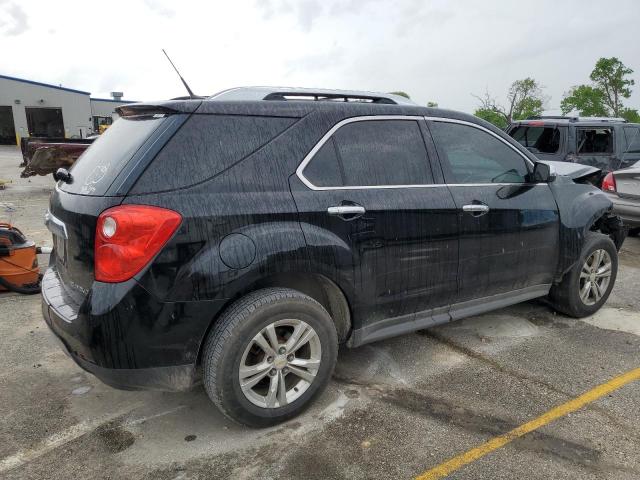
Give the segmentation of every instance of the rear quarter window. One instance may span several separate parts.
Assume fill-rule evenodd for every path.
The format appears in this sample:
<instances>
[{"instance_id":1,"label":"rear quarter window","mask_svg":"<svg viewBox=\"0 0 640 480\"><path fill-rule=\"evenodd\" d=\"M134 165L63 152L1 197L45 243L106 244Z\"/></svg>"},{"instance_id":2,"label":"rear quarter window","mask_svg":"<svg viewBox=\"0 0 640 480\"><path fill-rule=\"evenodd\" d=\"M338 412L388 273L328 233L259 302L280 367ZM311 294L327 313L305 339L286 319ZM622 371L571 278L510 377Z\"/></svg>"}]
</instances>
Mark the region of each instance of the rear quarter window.
<instances>
[{"instance_id":1,"label":"rear quarter window","mask_svg":"<svg viewBox=\"0 0 640 480\"><path fill-rule=\"evenodd\" d=\"M201 115L195 114L188 120L163 148L134 185L131 194L153 193L183 188L199 183L215 176L242 160L266 144L285 130L298 119L293 118L225 115Z\"/></svg>"}]
</instances>

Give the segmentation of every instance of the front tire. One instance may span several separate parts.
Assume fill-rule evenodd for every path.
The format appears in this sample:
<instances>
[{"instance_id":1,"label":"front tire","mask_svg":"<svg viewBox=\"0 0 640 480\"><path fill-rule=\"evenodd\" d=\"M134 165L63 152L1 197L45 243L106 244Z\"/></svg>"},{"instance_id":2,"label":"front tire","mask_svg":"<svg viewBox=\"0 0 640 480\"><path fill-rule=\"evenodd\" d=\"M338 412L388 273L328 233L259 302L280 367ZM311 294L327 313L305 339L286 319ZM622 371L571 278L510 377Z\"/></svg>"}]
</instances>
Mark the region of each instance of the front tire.
<instances>
[{"instance_id":1,"label":"front tire","mask_svg":"<svg viewBox=\"0 0 640 480\"><path fill-rule=\"evenodd\" d=\"M312 298L292 289L268 288L251 293L235 303L220 317L205 341L203 361L203 382L208 395L224 415L239 423L254 427L267 427L287 420L303 412L315 397L326 388L336 362L338 341L335 326L326 310Z\"/></svg>"},{"instance_id":2,"label":"front tire","mask_svg":"<svg viewBox=\"0 0 640 480\"><path fill-rule=\"evenodd\" d=\"M580 318L591 315L598 311L607 300L615 283L618 266L618 259L616 247L612 240L604 234L589 231L586 236L582 252L578 261L564 277L560 283L553 286L550 292L550 298L555 309L569 316Z\"/></svg>"}]
</instances>

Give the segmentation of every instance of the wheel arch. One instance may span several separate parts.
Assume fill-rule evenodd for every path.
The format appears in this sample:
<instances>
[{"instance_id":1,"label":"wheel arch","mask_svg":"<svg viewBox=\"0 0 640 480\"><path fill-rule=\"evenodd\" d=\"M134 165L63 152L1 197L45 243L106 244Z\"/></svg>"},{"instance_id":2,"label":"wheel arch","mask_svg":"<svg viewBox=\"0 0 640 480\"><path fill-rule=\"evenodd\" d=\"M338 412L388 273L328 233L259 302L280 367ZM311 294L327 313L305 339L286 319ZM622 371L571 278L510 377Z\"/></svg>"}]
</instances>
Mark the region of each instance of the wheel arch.
<instances>
[{"instance_id":1,"label":"wheel arch","mask_svg":"<svg viewBox=\"0 0 640 480\"><path fill-rule=\"evenodd\" d=\"M560 256L555 281L559 282L580 257L588 231L598 230L610 236L618 248L624 238L624 232L621 227L618 217L612 214L613 204L604 192L588 184L578 184L565 177L559 177L557 181L549 184L558 206L560 221Z\"/></svg>"},{"instance_id":2,"label":"wheel arch","mask_svg":"<svg viewBox=\"0 0 640 480\"><path fill-rule=\"evenodd\" d=\"M274 287L289 288L300 292L314 299L325 308L333 320L336 327L339 343L344 343L349 339L353 327L350 303L344 290L333 280L322 274L317 273L283 272L266 276L257 280L243 288L239 289L233 294L210 322L200 341L197 358L197 364L200 365L206 338L218 319L228 308L245 295L257 290Z\"/></svg>"}]
</instances>

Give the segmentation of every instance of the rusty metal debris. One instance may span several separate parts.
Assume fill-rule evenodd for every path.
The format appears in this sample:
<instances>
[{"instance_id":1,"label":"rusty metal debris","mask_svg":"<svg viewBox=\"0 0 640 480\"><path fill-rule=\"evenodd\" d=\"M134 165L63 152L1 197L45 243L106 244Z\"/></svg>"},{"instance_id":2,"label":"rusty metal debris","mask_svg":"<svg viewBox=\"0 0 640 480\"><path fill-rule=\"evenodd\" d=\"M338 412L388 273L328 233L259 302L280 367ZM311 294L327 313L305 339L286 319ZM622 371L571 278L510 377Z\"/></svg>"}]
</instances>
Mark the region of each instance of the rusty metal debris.
<instances>
[{"instance_id":1,"label":"rusty metal debris","mask_svg":"<svg viewBox=\"0 0 640 480\"><path fill-rule=\"evenodd\" d=\"M24 178L36 175L47 175L53 173L59 168L69 168L77 159L91 144L95 138L91 138L84 139L35 138L24 139L21 143L21 148L23 156L23 163L20 165L25 167L20 176Z\"/></svg>"}]
</instances>

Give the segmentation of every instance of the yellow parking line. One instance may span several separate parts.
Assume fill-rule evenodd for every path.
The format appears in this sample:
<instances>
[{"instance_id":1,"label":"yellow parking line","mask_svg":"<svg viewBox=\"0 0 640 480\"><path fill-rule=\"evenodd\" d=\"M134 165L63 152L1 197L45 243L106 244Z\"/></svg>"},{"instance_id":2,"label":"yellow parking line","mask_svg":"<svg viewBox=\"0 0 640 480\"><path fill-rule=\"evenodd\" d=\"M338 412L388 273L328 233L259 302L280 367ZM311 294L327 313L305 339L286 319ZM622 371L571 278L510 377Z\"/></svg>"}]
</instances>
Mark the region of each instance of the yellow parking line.
<instances>
[{"instance_id":1,"label":"yellow parking line","mask_svg":"<svg viewBox=\"0 0 640 480\"><path fill-rule=\"evenodd\" d=\"M415 480L429 480L440 479L461 468L506 445L519 437L538 429L566 415L582 408L588 404L632 382L640 379L640 368L637 368L614 378L571 400L550 410L542 415L504 434L494 438L479 446L452 458L418 476Z\"/></svg>"}]
</instances>

